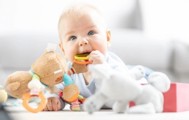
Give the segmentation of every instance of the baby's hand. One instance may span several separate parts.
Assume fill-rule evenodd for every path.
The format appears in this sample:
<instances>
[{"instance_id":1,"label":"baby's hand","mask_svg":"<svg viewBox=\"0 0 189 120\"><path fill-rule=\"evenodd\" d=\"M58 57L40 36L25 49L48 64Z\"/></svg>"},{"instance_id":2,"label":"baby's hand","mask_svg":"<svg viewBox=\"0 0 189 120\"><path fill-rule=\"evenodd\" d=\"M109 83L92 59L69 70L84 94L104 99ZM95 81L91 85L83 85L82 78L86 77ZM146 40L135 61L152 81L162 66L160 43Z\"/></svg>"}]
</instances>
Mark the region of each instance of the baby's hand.
<instances>
[{"instance_id":1,"label":"baby's hand","mask_svg":"<svg viewBox=\"0 0 189 120\"><path fill-rule=\"evenodd\" d=\"M89 56L89 61L93 62L91 63L94 64L101 64L105 62L105 57L102 53L97 50L93 51L92 51Z\"/></svg>"},{"instance_id":2,"label":"baby's hand","mask_svg":"<svg viewBox=\"0 0 189 120\"><path fill-rule=\"evenodd\" d=\"M48 99L47 104L45 108L44 107L44 111L55 111L62 110L64 108L65 104L61 99L62 98L55 97L51 97L49 98Z\"/></svg>"}]
</instances>

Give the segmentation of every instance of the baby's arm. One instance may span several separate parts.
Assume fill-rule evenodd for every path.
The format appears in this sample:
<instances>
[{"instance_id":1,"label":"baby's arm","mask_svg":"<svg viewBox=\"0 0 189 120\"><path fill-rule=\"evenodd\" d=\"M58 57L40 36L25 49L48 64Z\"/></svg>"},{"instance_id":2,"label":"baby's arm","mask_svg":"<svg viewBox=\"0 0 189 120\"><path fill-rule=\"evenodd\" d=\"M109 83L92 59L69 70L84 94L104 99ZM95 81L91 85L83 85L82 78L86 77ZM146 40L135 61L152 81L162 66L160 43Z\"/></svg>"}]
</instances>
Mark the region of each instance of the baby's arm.
<instances>
[{"instance_id":1,"label":"baby's arm","mask_svg":"<svg viewBox=\"0 0 189 120\"><path fill-rule=\"evenodd\" d=\"M57 97L52 97L48 98L47 104L45 108L44 107L44 111L57 111L61 110L65 107L65 103L61 98Z\"/></svg>"}]
</instances>

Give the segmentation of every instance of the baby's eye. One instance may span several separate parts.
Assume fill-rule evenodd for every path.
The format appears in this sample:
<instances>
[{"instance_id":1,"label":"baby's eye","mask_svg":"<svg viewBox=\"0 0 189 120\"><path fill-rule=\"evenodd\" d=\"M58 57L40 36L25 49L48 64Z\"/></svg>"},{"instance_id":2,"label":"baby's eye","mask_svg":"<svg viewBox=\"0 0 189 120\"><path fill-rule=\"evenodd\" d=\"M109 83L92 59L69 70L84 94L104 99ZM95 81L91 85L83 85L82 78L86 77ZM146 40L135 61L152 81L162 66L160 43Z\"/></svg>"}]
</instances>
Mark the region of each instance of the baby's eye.
<instances>
[{"instance_id":1,"label":"baby's eye","mask_svg":"<svg viewBox=\"0 0 189 120\"><path fill-rule=\"evenodd\" d=\"M78 38L75 36L70 36L68 40L71 41L75 40L76 39Z\"/></svg>"},{"instance_id":2,"label":"baby's eye","mask_svg":"<svg viewBox=\"0 0 189 120\"><path fill-rule=\"evenodd\" d=\"M91 31L88 32L88 35L94 35L95 33L95 32L91 30Z\"/></svg>"}]
</instances>

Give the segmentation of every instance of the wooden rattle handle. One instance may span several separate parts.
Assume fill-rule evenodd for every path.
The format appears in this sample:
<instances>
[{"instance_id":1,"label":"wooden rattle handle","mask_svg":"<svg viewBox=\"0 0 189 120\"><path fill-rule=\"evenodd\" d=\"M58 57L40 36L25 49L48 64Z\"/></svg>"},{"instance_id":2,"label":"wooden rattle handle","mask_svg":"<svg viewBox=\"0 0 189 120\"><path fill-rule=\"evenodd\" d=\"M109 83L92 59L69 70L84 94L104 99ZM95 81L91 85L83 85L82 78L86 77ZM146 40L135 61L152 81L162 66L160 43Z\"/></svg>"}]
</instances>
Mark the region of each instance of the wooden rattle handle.
<instances>
[{"instance_id":1,"label":"wooden rattle handle","mask_svg":"<svg viewBox=\"0 0 189 120\"><path fill-rule=\"evenodd\" d=\"M28 102L29 102L29 100L33 97L29 94L31 93L28 93L24 94L22 100L23 98L23 102L22 105L29 111L33 113L36 113L41 111L45 108L47 101L43 93L41 92L40 91L38 96L41 100L40 103L37 108L34 108L30 106Z\"/></svg>"}]
</instances>

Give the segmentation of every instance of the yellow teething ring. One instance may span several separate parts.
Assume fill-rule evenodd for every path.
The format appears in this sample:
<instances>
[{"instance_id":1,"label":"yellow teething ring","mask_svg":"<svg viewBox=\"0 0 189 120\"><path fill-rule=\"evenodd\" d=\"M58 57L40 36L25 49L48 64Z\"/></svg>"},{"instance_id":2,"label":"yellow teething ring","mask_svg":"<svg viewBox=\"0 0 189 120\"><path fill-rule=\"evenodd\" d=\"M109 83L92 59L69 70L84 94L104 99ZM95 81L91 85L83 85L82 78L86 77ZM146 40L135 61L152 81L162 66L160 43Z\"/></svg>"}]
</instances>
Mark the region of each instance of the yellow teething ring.
<instances>
[{"instance_id":1,"label":"yellow teething ring","mask_svg":"<svg viewBox=\"0 0 189 120\"><path fill-rule=\"evenodd\" d=\"M74 56L74 59L79 60L88 60L90 58L87 56L76 56L78 55Z\"/></svg>"},{"instance_id":2,"label":"yellow teething ring","mask_svg":"<svg viewBox=\"0 0 189 120\"><path fill-rule=\"evenodd\" d=\"M35 108L31 107L28 103L29 101L32 97L33 96L29 94L31 93L27 93L23 95L23 103L22 104L27 110L31 112L36 113L41 111L45 108L47 101L45 97L42 92L41 93L40 91L38 96L41 100L41 101L37 108Z\"/></svg>"},{"instance_id":3,"label":"yellow teething ring","mask_svg":"<svg viewBox=\"0 0 189 120\"><path fill-rule=\"evenodd\" d=\"M89 55L88 57L89 53L84 53L86 54L78 54L74 56L74 62L78 64L90 64L91 62L89 60Z\"/></svg>"},{"instance_id":4,"label":"yellow teething ring","mask_svg":"<svg viewBox=\"0 0 189 120\"><path fill-rule=\"evenodd\" d=\"M74 60L75 63L80 64L90 64L92 62L90 61L84 61Z\"/></svg>"}]
</instances>

